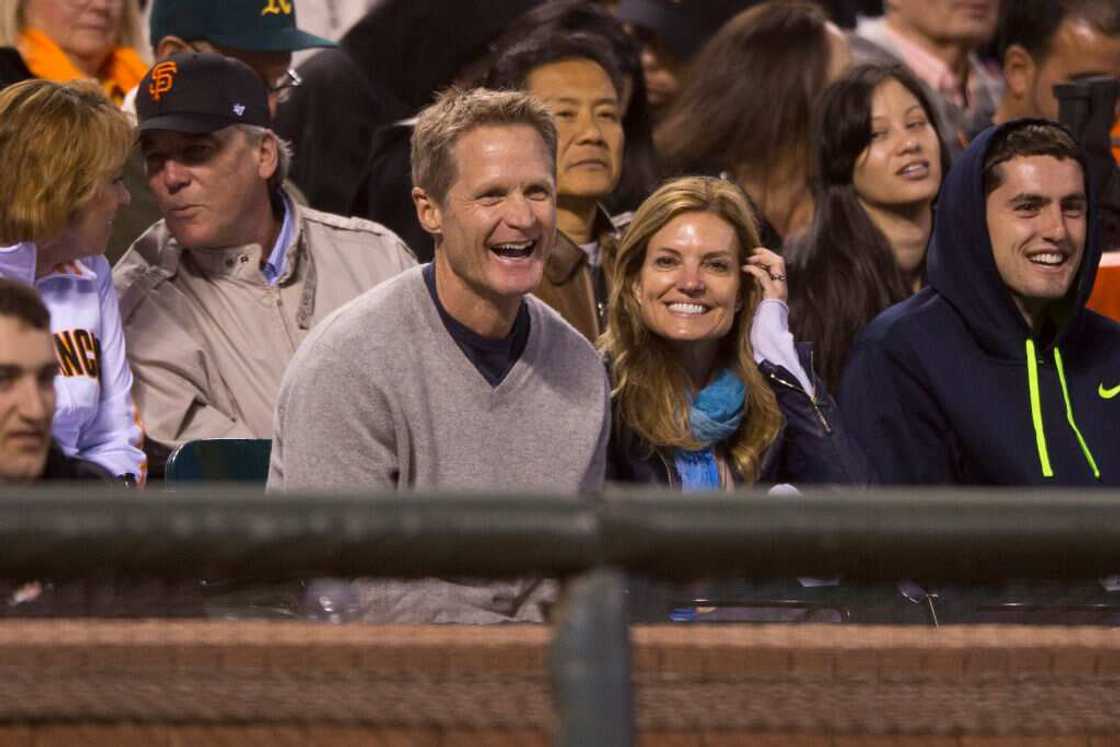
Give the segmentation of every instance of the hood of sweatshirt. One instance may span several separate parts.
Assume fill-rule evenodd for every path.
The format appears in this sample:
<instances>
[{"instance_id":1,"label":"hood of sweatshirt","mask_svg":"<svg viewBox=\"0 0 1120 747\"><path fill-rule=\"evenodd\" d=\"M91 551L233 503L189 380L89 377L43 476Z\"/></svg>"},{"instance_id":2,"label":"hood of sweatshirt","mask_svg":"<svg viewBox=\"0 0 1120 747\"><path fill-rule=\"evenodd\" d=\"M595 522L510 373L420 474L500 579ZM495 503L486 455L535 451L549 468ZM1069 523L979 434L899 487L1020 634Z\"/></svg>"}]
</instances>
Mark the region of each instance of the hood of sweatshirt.
<instances>
[{"instance_id":1,"label":"hood of sweatshirt","mask_svg":"<svg viewBox=\"0 0 1120 747\"><path fill-rule=\"evenodd\" d=\"M956 161L942 185L927 259L928 283L955 308L983 349L996 357L1022 361L1025 355L1024 341L1032 338L1032 332L1020 313L995 264L986 217L986 201L983 184L983 165L993 139L1006 125L988 128L977 137ZM1048 350L1059 345L1083 320L1085 305L1093 288L1101 251L1095 228L1097 207L1090 185L1086 183L1088 202L1086 242L1078 271L1065 297L1049 306L1042 337L1036 341L1040 350Z\"/></svg>"}]
</instances>

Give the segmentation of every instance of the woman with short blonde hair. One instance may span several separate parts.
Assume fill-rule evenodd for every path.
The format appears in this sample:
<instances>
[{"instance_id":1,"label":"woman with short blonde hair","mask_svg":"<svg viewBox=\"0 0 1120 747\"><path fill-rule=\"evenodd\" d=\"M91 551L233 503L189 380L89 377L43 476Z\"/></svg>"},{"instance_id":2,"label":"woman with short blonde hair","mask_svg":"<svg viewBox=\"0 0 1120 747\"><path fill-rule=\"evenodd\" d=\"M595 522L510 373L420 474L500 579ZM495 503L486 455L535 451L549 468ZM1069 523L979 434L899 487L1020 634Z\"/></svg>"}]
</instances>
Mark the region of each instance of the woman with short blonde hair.
<instances>
[{"instance_id":1,"label":"woman with short blonde hair","mask_svg":"<svg viewBox=\"0 0 1120 747\"><path fill-rule=\"evenodd\" d=\"M0 10L0 46L16 47L34 77L61 83L82 79L94 79L113 103L120 105L126 93L137 85L147 71L147 64L142 57L143 38L138 0L111 0L106 7L72 0L5 0Z\"/></svg>"},{"instance_id":2,"label":"woman with short blonde hair","mask_svg":"<svg viewBox=\"0 0 1120 747\"><path fill-rule=\"evenodd\" d=\"M135 140L130 123L92 83L84 82L66 86L50 85L43 81L26 81L5 91L0 102L0 148L5 166L0 172L0 246L26 241L40 242L58 235L74 212L82 209L93 198L104 181L114 178L124 165Z\"/></svg>"},{"instance_id":3,"label":"woman with short blonde hair","mask_svg":"<svg viewBox=\"0 0 1120 747\"><path fill-rule=\"evenodd\" d=\"M141 449L143 434L131 398L132 376L126 361L118 303L104 251L118 207L129 204L129 194L118 178L134 139L128 120L91 81L61 84L30 79L0 91L0 216L0 275L36 287L49 310L60 372L56 380L58 403L51 433L65 454L94 462L113 474L143 481L147 462Z\"/></svg>"},{"instance_id":4,"label":"woman with short blonde hair","mask_svg":"<svg viewBox=\"0 0 1120 747\"><path fill-rule=\"evenodd\" d=\"M686 177L667 182L639 207L608 268L611 292L606 334L599 341L611 369L615 428L610 449L610 477L618 481L666 483L687 490L729 489L758 482L863 482L863 470L836 421L834 404L812 373L808 351L797 351L786 326L784 263L780 257L758 245L757 220L741 190L730 181L706 177Z\"/></svg>"}]
</instances>

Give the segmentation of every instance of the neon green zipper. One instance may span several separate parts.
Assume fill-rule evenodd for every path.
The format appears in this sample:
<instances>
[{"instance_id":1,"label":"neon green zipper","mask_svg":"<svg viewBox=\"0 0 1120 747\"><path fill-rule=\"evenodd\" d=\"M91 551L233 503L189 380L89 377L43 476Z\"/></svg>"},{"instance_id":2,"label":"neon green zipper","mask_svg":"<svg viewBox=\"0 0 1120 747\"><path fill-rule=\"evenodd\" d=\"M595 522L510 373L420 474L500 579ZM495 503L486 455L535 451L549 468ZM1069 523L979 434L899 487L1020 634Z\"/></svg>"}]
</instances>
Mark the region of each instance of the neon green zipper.
<instances>
[{"instance_id":1,"label":"neon green zipper","mask_svg":"<svg viewBox=\"0 0 1120 747\"><path fill-rule=\"evenodd\" d=\"M1075 421L1072 406L1065 379L1062 361L1059 350L1056 346L1053 351L1057 371L1066 409L1067 420L1077 439L1081 449L1096 479L1100 480L1100 472L1093 456Z\"/></svg>"},{"instance_id":2,"label":"neon green zipper","mask_svg":"<svg viewBox=\"0 0 1120 747\"><path fill-rule=\"evenodd\" d=\"M1032 421L1035 433L1037 449L1043 477L1050 478L1054 476L1050 462L1043 424L1039 389L1038 368L1033 341L1029 337L1026 341L1026 354L1028 370L1028 377L1031 411Z\"/></svg>"},{"instance_id":3,"label":"neon green zipper","mask_svg":"<svg viewBox=\"0 0 1120 747\"><path fill-rule=\"evenodd\" d=\"M1033 340L1028 338L1025 343L1026 351L1031 412L1040 464L1043 476L1049 478L1054 476L1049 457L1043 422L1038 374L1038 365ZM1064 369L1059 349L1055 347L1053 352L1056 369L1065 406L1067 422L1074 433L1083 454L1095 478L1100 480L1100 471L1088 445L1078 427L1075 420L1073 409L1064 374Z\"/></svg>"}]
</instances>

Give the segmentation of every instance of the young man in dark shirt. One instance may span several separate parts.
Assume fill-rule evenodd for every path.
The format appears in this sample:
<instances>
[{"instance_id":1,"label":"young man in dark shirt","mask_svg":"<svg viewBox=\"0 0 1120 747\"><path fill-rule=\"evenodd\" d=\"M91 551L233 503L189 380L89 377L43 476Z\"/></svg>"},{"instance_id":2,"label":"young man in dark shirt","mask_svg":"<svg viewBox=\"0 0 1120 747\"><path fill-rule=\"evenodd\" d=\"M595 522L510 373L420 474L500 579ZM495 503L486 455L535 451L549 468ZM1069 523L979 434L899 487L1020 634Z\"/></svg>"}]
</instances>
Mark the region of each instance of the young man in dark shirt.
<instances>
[{"instance_id":1,"label":"young man in dark shirt","mask_svg":"<svg viewBox=\"0 0 1120 747\"><path fill-rule=\"evenodd\" d=\"M0 278L0 482L46 479L81 479L93 477L107 478L107 474L95 465L65 456L51 438L51 426L55 409L54 381L58 368L49 327L49 312L33 288L9 279Z\"/></svg>"}]
</instances>

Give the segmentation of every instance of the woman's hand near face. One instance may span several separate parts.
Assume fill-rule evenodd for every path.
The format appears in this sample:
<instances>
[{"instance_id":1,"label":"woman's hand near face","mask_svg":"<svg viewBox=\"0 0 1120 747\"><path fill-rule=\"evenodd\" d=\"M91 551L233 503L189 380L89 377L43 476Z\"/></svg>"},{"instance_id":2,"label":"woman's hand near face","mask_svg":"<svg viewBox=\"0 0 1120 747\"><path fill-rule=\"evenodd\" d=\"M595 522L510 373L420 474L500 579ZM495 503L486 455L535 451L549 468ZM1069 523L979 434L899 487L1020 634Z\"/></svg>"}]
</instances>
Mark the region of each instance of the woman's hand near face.
<instances>
[{"instance_id":1,"label":"woman's hand near face","mask_svg":"<svg viewBox=\"0 0 1120 747\"><path fill-rule=\"evenodd\" d=\"M756 247L748 258L742 268L743 272L753 276L761 286L764 299L776 299L787 302L788 294L784 261L782 257L764 247Z\"/></svg>"}]
</instances>

